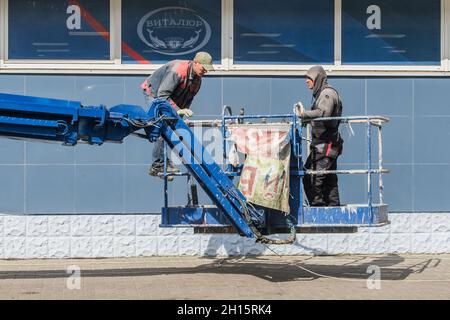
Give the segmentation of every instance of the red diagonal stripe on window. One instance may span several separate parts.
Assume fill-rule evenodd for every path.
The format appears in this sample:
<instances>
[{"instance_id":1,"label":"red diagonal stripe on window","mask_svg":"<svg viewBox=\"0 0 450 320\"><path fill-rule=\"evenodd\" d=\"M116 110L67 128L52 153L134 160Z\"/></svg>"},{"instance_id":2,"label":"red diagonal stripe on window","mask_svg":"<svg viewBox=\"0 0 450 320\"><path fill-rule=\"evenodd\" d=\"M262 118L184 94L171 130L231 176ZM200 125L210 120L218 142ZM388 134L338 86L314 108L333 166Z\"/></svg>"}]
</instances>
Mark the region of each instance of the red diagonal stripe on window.
<instances>
[{"instance_id":1,"label":"red diagonal stripe on window","mask_svg":"<svg viewBox=\"0 0 450 320\"><path fill-rule=\"evenodd\" d=\"M110 40L110 34L89 12L76 0L69 0L69 5L76 5L80 8L82 16L95 31L101 34L103 38L109 42ZM122 41L122 50L131 57L138 62L142 64L149 64L152 63L137 52L130 47L129 45Z\"/></svg>"}]
</instances>

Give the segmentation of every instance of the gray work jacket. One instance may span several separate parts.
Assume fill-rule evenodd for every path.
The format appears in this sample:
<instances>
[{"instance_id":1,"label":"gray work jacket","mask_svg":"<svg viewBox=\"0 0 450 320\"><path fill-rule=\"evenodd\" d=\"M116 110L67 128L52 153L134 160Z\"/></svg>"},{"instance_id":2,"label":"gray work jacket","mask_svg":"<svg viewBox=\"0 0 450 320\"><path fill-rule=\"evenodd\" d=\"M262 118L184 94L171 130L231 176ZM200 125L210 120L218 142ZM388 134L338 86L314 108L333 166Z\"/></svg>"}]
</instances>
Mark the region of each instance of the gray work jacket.
<instances>
[{"instance_id":1,"label":"gray work jacket","mask_svg":"<svg viewBox=\"0 0 450 320\"><path fill-rule=\"evenodd\" d=\"M145 80L143 86L148 86L152 96L156 98L160 98L167 99L176 110L188 108L190 107L193 99L201 87L201 77L197 76L192 69L192 61L186 60L172 60L158 69L150 76Z\"/></svg>"},{"instance_id":2,"label":"gray work jacket","mask_svg":"<svg viewBox=\"0 0 450 320\"><path fill-rule=\"evenodd\" d=\"M305 120L310 120L321 117L339 117L342 113L342 104L339 96L335 89L329 86L325 87L311 106L311 110L304 112L302 118ZM327 121L311 121L312 131L312 140L311 145L315 146L316 145L337 142L340 138L338 129L339 125L339 120L331 120Z\"/></svg>"}]
</instances>

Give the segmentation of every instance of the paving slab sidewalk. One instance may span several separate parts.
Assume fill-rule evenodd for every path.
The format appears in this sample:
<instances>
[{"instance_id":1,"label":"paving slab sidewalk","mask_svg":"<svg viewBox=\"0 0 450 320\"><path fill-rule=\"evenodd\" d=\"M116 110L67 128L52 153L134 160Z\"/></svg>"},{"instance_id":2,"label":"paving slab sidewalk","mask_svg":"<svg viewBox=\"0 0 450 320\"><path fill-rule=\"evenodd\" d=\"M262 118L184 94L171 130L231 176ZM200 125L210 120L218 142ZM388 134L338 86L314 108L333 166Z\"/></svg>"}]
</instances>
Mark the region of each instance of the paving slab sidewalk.
<instances>
[{"instance_id":1,"label":"paving slab sidewalk","mask_svg":"<svg viewBox=\"0 0 450 320\"><path fill-rule=\"evenodd\" d=\"M93 259L36 260L0 260L0 299L187 299L216 300L307 299L450 299L450 255L344 255L340 256L262 256L215 258L197 257L160 257Z\"/></svg>"}]
</instances>

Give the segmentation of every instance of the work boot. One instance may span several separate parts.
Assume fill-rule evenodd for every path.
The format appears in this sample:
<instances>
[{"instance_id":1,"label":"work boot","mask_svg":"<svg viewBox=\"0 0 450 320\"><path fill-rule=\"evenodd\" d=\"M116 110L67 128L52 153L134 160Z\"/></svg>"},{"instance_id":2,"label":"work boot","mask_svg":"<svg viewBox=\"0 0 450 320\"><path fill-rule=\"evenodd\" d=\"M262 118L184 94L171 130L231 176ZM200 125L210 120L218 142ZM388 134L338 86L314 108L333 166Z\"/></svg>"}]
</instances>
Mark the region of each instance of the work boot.
<instances>
[{"instance_id":1,"label":"work boot","mask_svg":"<svg viewBox=\"0 0 450 320\"><path fill-rule=\"evenodd\" d=\"M161 178L162 179L164 179L164 176L158 174L163 173L164 173L164 163L160 162L154 162L149 169L149 173L148 174L152 176L157 176ZM168 161L166 169L167 174L168 173L177 173L181 171L178 168L174 167L172 163ZM169 176L167 177L168 181L173 181L174 177L173 176Z\"/></svg>"}]
</instances>

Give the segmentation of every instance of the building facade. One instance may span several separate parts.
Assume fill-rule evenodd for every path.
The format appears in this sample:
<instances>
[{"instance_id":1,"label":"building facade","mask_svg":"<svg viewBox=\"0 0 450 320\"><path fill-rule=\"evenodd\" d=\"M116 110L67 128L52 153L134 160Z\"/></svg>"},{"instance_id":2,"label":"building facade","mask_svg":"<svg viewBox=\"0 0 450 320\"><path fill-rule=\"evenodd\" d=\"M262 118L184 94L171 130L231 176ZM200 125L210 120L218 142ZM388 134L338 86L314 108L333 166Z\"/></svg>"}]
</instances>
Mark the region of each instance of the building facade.
<instances>
[{"instance_id":1,"label":"building facade","mask_svg":"<svg viewBox=\"0 0 450 320\"><path fill-rule=\"evenodd\" d=\"M353 234L299 234L295 245L273 247L281 254L394 253L450 253L450 150L447 146L450 135L450 0L320 0L284 0L275 2L267 0L153 0L144 2L135 0L0 0L0 92L81 101L83 105L104 105L109 107L123 103L146 106L139 84L158 67L171 59L192 59L196 51L209 51L214 59L215 71L207 75L192 107L196 119L219 119L223 105L229 105L236 111L243 106L247 114L291 113L294 102L301 101L307 106L312 96L305 84L304 74L311 65L322 64L329 74L329 81L340 93L343 103L343 115L381 115L389 117L391 121L383 128L384 166L392 172L383 176L385 201L389 206L391 224L380 228L361 228ZM159 228L163 194L162 181L147 175L153 145L130 136L121 144L65 146L0 138L0 258L122 257L127 256L274 254L252 240L229 234L194 234L191 228ZM364 128L341 126L346 147L337 165L343 169L365 169L366 163ZM339 179L342 203L363 203L367 201L366 179L355 175L341 175ZM177 178L170 186L170 202L182 205L186 203L186 181Z\"/></svg>"}]
</instances>

